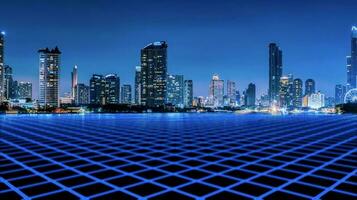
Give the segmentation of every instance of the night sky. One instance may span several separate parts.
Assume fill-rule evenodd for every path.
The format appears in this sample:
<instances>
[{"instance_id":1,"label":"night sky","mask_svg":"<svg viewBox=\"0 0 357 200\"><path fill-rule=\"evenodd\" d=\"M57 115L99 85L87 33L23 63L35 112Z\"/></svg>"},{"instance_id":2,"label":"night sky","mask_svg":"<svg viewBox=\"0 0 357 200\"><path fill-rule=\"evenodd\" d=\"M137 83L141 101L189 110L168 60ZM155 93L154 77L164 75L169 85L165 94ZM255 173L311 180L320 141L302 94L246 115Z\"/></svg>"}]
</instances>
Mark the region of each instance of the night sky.
<instances>
[{"instance_id":1,"label":"night sky","mask_svg":"<svg viewBox=\"0 0 357 200\"><path fill-rule=\"evenodd\" d=\"M70 72L76 63L79 69L79 82L88 84L90 76L94 73L117 73L121 79L121 83L133 84L135 67L140 63L140 49L151 42L164 40L168 42L168 70L170 74L181 74L194 81L194 95L207 95L209 82L213 73L218 73L223 80L236 80L239 90L245 89L250 82L257 84L258 96L268 89L268 43L277 42L283 50L283 74L293 73L294 77L303 79L312 78L316 80L316 88L330 96L334 94L334 84L346 82L346 55L350 55L350 27L357 24L357 1L301 0L294 1L290 0L232 1L228 0L212 1L208 0L184 1L164 0L160 1L148 0L119 1L68 0L0 0L0 30L6 31L6 47L5 62L13 67L15 80L33 81L35 98L38 93L38 56L37 52L38 48L59 46L62 52L61 93L70 92Z\"/></svg>"}]
</instances>

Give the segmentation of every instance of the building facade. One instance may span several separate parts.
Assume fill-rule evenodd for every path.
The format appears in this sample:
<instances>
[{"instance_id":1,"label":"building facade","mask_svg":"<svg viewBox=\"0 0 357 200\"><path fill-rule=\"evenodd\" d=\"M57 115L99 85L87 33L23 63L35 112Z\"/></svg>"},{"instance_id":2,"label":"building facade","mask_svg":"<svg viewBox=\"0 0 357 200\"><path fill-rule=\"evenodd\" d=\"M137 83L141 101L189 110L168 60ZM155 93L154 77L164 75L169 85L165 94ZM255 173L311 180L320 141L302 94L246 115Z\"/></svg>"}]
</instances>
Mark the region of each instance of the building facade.
<instances>
[{"instance_id":1,"label":"building facade","mask_svg":"<svg viewBox=\"0 0 357 200\"><path fill-rule=\"evenodd\" d=\"M105 88L106 84L105 79L103 75L93 74L90 80L90 103L93 104L97 104L104 105L105 103Z\"/></svg>"},{"instance_id":2,"label":"building facade","mask_svg":"<svg viewBox=\"0 0 357 200\"><path fill-rule=\"evenodd\" d=\"M121 88L121 103L126 104L131 104L132 102L132 92L131 85L127 84L124 84Z\"/></svg>"},{"instance_id":3,"label":"building facade","mask_svg":"<svg viewBox=\"0 0 357 200\"><path fill-rule=\"evenodd\" d=\"M315 93L315 81L312 79L307 79L305 82L305 95L309 96L314 93Z\"/></svg>"},{"instance_id":4,"label":"building facade","mask_svg":"<svg viewBox=\"0 0 357 200\"><path fill-rule=\"evenodd\" d=\"M177 107L183 107L184 103L184 79L183 75L168 75L167 78L167 88L166 103L174 105Z\"/></svg>"},{"instance_id":5,"label":"building facade","mask_svg":"<svg viewBox=\"0 0 357 200\"><path fill-rule=\"evenodd\" d=\"M269 46L269 86L268 93L270 101L270 104L276 104L279 100L280 83L280 79L282 75L283 70L282 61L282 51L278 45L274 43L270 43Z\"/></svg>"},{"instance_id":6,"label":"building facade","mask_svg":"<svg viewBox=\"0 0 357 200\"><path fill-rule=\"evenodd\" d=\"M22 99L32 99L32 83L30 82L23 82L21 81L17 83L17 88L18 94L17 98Z\"/></svg>"},{"instance_id":7,"label":"building facade","mask_svg":"<svg viewBox=\"0 0 357 200\"><path fill-rule=\"evenodd\" d=\"M346 58L348 59L347 70L347 83L351 88L357 88L357 27L355 26L353 26L351 30L351 53L350 57Z\"/></svg>"},{"instance_id":8,"label":"building facade","mask_svg":"<svg viewBox=\"0 0 357 200\"><path fill-rule=\"evenodd\" d=\"M280 82L279 99L279 106L281 107L285 107L289 106L290 98L289 84L289 80L290 80L288 76L283 76L280 78Z\"/></svg>"},{"instance_id":9,"label":"building facade","mask_svg":"<svg viewBox=\"0 0 357 200\"><path fill-rule=\"evenodd\" d=\"M226 93L229 100L229 105L231 106L235 106L236 104L236 83L234 81L228 80L227 81L227 93Z\"/></svg>"},{"instance_id":10,"label":"building facade","mask_svg":"<svg viewBox=\"0 0 357 200\"><path fill-rule=\"evenodd\" d=\"M222 107L224 104L224 98L223 100L224 94L224 80L221 80L217 74L214 74L210 83L209 92L209 98L211 102L208 104L210 104L214 107Z\"/></svg>"},{"instance_id":11,"label":"building facade","mask_svg":"<svg viewBox=\"0 0 357 200\"><path fill-rule=\"evenodd\" d=\"M252 107L254 107L256 104L256 88L255 84L251 83L248 86L248 87L245 93L245 106Z\"/></svg>"},{"instance_id":12,"label":"building facade","mask_svg":"<svg viewBox=\"0 0 357 200\"><path fill-rule=\"evenodd\" d=\"M53 49L41 49L38 51L39 55L39 105L42 107L59 107L60 105L59 97L60 87L60 69L61 53L57 46Z\"/></svg>"},{"instance_id":13,"label":"building facade","mask_svg":"<svg viewBox=\"0 0 357 200\"><path fill-rule=\"evenodd\" d=\"M141 66L136 66L135 71L135 104L140 104L141 102Z\"/></svg>"},{"instance_id":14,"label":"building facade","mask_svg":"<svg viewBox=\"0 0 357 200\"><path fill-rule=\"evenodd\" d=\"M3 32L0 32L0 102L1 104L4 99L4 69L5 65L4 61L4 57L5 39L5 32L1 31Z\"/></svg>"},{"instance_id":15,"label":"building facade","mask_svg":"<svg viewBox=\"0 0 357 200\"><path fill-rule=\"evenodd\" d=\"M119 104L120 102L120 78L115 74L109 74L105 76L105 103L103 104Z\"/></svg>"},{"instance_id":16,"label":"building facade","mask_svg":"<svg viewBox=\"0 0 357 200\"><path fill-rule=\"evenodd\" d=\"M74 100L76 105L85 105L90 104L90 88L89 86L82 83L77 83L75 86L75 91L74 89L75 96Z\"/></svg>"},{"instance_id":17,"label":"building facade","mask_svg":"<svg viewBox=\"0 0 357 200\"><path fill-rule=\"evenodd\" d=\"M7 65L5 65L4 70L4 99L9 100L9 99L13 99L16 95L15 96L16 91L14 89L13 72L11 67Z\"/></svg>"},{"instance_id":18,"label":"building facade","mask_svg":"<svg viewBox=\"0 0 357 200\"><path fill-rule=\"evenodd\" d=\"M71 96L74 100L75 96L76 85L78 84L78 72L77 65L75 65L71 73Z\"/></svg>"},{"instance_id":19,"label":"building facade","mask_svg":"<svg viewBox=\"0 0 357 200\"><path fill-rule=\"evenodd\" d=\"M315 93L314 93L308 96L308 107L312 108L313 109L317 109L321 108L325 106L325 95L319 92Z\"/></svg>"},{"instance_id":20,"label":"building facade","mask_svg":"<svg viewBox=\"0 0 357 200\"><path fill-rule=\"evenodd\" d=\"M141 50L141 104L145 106L151 107L155 107L160 106L165 104L166 97L167 73L167 50L168 46L166 42L163 41L151 43L142 49Z\"/></svg>"},{"instance_id":21,"label":"building facade","mask_svg":"<svg viewBox=\"0 0 357 200\"><path fill-rule=\"evenodd\" d=\"M184 83L184 107L185 107L189 108L193 106L193 81L191 80L185 80Z\"/></svg>"},{"instance_id":22,"label":"building facade","mask_svg":"<svg viewBox=\"0 0 357 200\"><path fill-rule=\"evenodd\" d=\"M298 79L294 79L293 84L293 106L296 108L302 107L303 90L303 84L302 80L297 78Z\"/></svg>"},{"instance_id":23,"label":"building facade","mask_svg":"<svg viewBox=\"0 0 357 200\"><path fill-rule=\"evenodd\" d=\"M345 103L344 102L345 95L347 91L346 86L342 85L343 84L339 84L335 86L335 103L336 105L341 104Z\"/></svg>"}]
</instances>

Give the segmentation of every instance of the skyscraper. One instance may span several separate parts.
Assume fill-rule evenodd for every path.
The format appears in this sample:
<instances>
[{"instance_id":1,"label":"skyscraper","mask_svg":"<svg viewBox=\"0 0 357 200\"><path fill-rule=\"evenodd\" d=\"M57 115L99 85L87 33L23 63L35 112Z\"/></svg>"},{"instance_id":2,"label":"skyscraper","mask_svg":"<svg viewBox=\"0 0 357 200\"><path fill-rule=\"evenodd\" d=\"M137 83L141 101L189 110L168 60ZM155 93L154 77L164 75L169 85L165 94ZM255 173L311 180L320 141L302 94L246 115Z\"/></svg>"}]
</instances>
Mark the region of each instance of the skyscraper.
<instances>
[{"instance_id":1,"label":"skyscraper","mask_svg":"<svg viewBox=\"0 0 357 200\"><path fill-rule=\"evenodd\" d=\"M135 71L135 104L140 104L141 102L141 66L136 66Z\"/></svg>"},{"instance_id":2,"label":"skyscraper","mask_svg":"<svg viewBox=\"0 0 357 200\"><path fill-rule=\"evenodd\" d=\"M0 33L0 104L4 99L4 64L4 54L5 36L5 32L3 31L1 32Z\"/></svg>"},{"instance_id":3,"label":"skyscraper","mask_svg":"<svg viewBox=\"0 0 357 200\"><path fill-rule=\"evenodd\" d=\"M228 103L232 106L235 106L236 102L236 85L234 81L228 80L227 81L227 95L229 99L230 102Z\"/></svg>"},{"instance_id":4,"label":"skyscraper","mask_svg":"<svg viewBox=\"0 0 357 200\"><path fill-rule=\"evenodd\" d=\"M346 86L342 85L343 84L339 84L335 86L335 104L338 105L336 104L340 104L344 103L344 98L347 91L346 90Z\"/></svg>"},{"instance_id":5,"label":"skyscraper","mask_svg":"<svg viewBox=\"0 0 357 200\"><path fill-rule=\"evenodd\" d=\"M32 83L30 82L24 82L20 81L19 83L18 81L17 88L18 98L21 99L32 99Z\"/></svg>"},{"instance_id":6,"label":"skyscraper","mask_svg":"<svg viewBox=\"0 0 357 200\"><path fill-rule=\"evenodd\" d=\"M223 100L224 92L224 81L222 80L220 80L219 76L216 74L214 74L210 83L210 85L209 98L210 98L212 102L210 103L215 107L219 107L223 106L224 102Z\"/></svg>"},{"instance_id":7,"label":"skyscraper","mask_svg":"<svg viewBox=\"0 0 357 200\"><path fill-rule=\"evenodd\" d=\"M298 79L294 79L293 84L293 106L296 107L302 107L303 90L303 84L302 80L297 78Z\"/></svg>"},{"instance_id":8,"label":"skyscraper","mask_svg":"<svg viewBox=\"0 0 357 200\"><path fill-rule=\"evenodd\" d=\"M4 99L6 99L8 100L14 97L13 76L12 77L13 72L11 67L7 65L5 65L4 70Z\"/></svg>"},{"instance_id":9,"label":"skyscraper","mask_svg":"<svg viewBox=\"0 0 357 200\"><path fill-rule=\"evenodd\" d=\"M61 59L60 58L61 53L57 46L53 49L49 49L47 48L38 50L39 56L39 105L42 107L59 107L60 102L59 98L60 64Z\"/></svg>"},{"instance_id":10,"label":"skyscraper","mask_svg":"<svg viewBox=\"0 0 357 200\"><path fill-rule=\"evenodd\" d=\"M192 107L193 105L193 81L191 80L185 80L184 83L184 106L188 108Z\"/></svg>"},{"instance_id":11,"label":"skyscraper","mask_svg":"<svg viewBox=\"0 0 357 200\"><path fill-rule=\"evenodd\" d=\"M351 33L351 53L350 58L346 58L351 60L348 62L347 69L347 84L352 88L357 88L357 28L356 26L352 26ZM350 63L350 67L349 65Z\"/></svg>"},{"instance_id":12,"label":"skyscraper","mask_svg":"<svg viewBox=\"0 0 357 200\"><path fill-rule=\"evenodd\" d=\"M120 78L115 74L109 74L105 76L105 104L119 104L120 100Z\"/></svg>"},{"instance_id":13,"label":"skyscraper","mask_svg":"<svg viewBox=\"0 0 357 200\"><path fill-rule=\"evenodd\" d=\"M308 96L308 107L312 108L313 109L318 109L325 106L325 95L319 92L315 93L312 93L312 94Z\"/></svg>"},{"instance_id":14,"label":"skyscraper","mask_svg":"<svg viewBox=\"0 0 357 200\"><path fill-rule=\"evenodd\" d=\"M183 75L168 75L167 78L167 88L166 103L174 105L178 107L183 107L184 103L184 80Z\"/></svg>"},{"instance_id":15,"label":"skyscraper","mask_svg":"<svg viewBox=\"0 0 357 200\"><path fill-rule=\"evenodd\" d=\"M168 46L166 42L163 41L151 43L142 49L141 50L141 104L149 107L153 107L157 106L164 105L166 99L165 97L166 93L167 75L167 48Z\"/></svg>"},{"instance_id":16,"label":"skyscraper","mask_svg":"<svg viewBox=\"0 0 357 200\"><path fill-rule=\"evenodd\" d=\"M132 102L132 92L131 85L127 84L124 84L121 89L121 103L126 104L131 104Z\"/></svg>"},{"instance_id":17,"label":"skyscraper","mask_svg":"<svg viewBox=\"0 0 357 200\"><path fill-rule=\"evenodd\" d=\"M289 77L287 76L282 76L280 79L280 83L279 100L279 106L281 107L285 107L289 106Z\"/></svg>"},{"instance_id":18,"label":"skyscraper","mask_svg":"<svg viewBox=\"0 0 357 200\"><path fill-rule=\"evenodd\" d=\"M85 105L90 103L90 90L89 86L82 83L77 83L75 86L75 98L74 98L76 106L77 105Z\"/></svg>"},{"instance_id":19,"label":"skyscraper","mask_svg":"<svg viewBox=\"0 0 357 200\"><path fill-rule=\"evenodd\" d=\"M78 78L77 65L75 65L71 73L71 96L74 100L75 96L75 88L78 82Z\"/></svg>"},{"instance_id":20,"label":"skyscraper","mask_svg":"<svg viewBox=\"0 0 357 200\"><path fill-rule=\"evenodd\" d=\"M93 74L90 80L90 103L93 104L97 104L104 105L105 103L105 90L106 82L103 75Z\"/></svg>"},{"instance_id":21,"label":"skyscraper","mask_svg":"<svg viewBox=\"0 0 357 200\"><path fill-rule=\"evenodd\" d=\"M308 96L314 93L315 93L315 81L312 79L307 79L305 82L305 95L309 95Z\"/></svg>"},{"instance_id":22,"label":"skyscraper","mask_svg":"<svg viewBox=\"0 0 357 200\"><path fill-rule=\"evenodd\" d=\"M269 46L269 88L268 92L271 105L273 103L277 103L279 99L280 83L280 79L282 75L282 52L280 48L274 43L270 43Z\"/></svg>"},{"instance_id":23,"label":"skyscraper","mask_svg":"<svg viewBox=\"0 0 357 200\"><path fill-rule=\"evenodd\" d=\"M245 94L246 103L244 104L247 106L255 106L256 104L256 88L255 84L251 83L248 86L248 87Z\"/></svg>"}]
</instances>

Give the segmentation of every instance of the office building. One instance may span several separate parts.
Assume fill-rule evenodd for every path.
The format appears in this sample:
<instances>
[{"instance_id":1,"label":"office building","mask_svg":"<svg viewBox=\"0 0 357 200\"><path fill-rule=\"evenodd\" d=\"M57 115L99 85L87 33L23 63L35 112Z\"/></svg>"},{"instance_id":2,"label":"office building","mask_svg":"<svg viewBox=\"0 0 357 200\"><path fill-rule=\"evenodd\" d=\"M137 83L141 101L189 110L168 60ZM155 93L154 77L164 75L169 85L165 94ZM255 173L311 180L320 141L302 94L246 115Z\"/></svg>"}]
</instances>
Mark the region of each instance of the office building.
<instances>
[{"instance_id":1,"label":"office building","mask_svg":"<svg viewBox=\"0 0 357 200\"><path fill-rule=\"evenodd\" d=\"M4 57L5 39L5 32L3 31L1 32L0 33L0 103L2 103L4 99L4 69L5 65L4 61Z\"/></svg>"},{"instance_id":2,"label":"office building","mask_svg":"<svg viewBox=\"0 0 357 200\"><path fill-rule=\"evenodd\" d=\"M229 106L235 106L236 104L236 85L234 81L228 80L227 81L227 93L226 93L229 100Z\"/></svg>"},{"instance_id":3,"label":"office building","mask_svg":"<svg viewBox=\"0 0 357 200\"><path fill-rule=\"evenodd\" d=\"M193 106L193 81L191 80L185 80L184 83L184 107L185 107L189 108Z\"/></svg>"},{"instance_id":4,"label":"office building","mask_svg":"<svg viewBox=\"0 0 357 200\"><path fill-rule=\"evenodd\" d=\"M105 76L105 104L119 104L120 100L120 78L115 74L109 74Z\"/></svg>"},{"instance_id":5,"label":"office building","mask_svg":"<svg viewBox=\"0 0 357 200\"><path fill-rule=\"evenodd\" d=\"M23 82L21 81L17 83L17 96L18 94L17 98L22 99L32 99L32 83L30 82Z\"/></svg>"},{"instance_id":6,"label":"office building","mask_svg":"<svg viewBox=\"0 0 357 200\"><path fill-rule=\"evenodd\" d=\"M131 104L132 102L132 92L131 85L127 84L124 84L121 88L121 103L126 104Z\"/></svg>"},{"instance_id":7,"label":"office building","mask_svg":"<svg viewBox=\"0 0 357 200\"><path fill-rule=\"evenodd\" d=\"M13 98L14 98L15 94L14 88L13 77L13 72L11 67L7 65L5 65L4 70L4 100L9 100Z\"/></svg>"},{"instance_id":8,"label":"office building","mask_svg":"<svg viewBox=\"0 0 357 200\"><path fill-rule=\"evenodd\" d=\"M39 56L39 103L40 107L59 107L60 101L59 102L60 81L60 77L61 53L57 46L53 49L49 49L47 48L38 50Z\"/></svg>"},{"instance_id":9,"label":"office building","mask_svg":"<svg viewBox=\"0 0 357 200\"><path fill-rule=\"evenodd\" d=\"M105 92L106 82L103 75L95 74L93 74L90 80L90 103L93 104L97 104L104 105L105 103Z\"/></svg>"},{"instance_id":10,"label":"office building","mask_svg":"<svg viewBox=\"0 0 357 200\"><path fill-rule=\"evenodd\" d=\"M315 93L315 81L312 79L307 79L305 82L305 95L309 95L308 96L314 93Z\"/></svg>"},{"instance_id":11,"label":"office building","mask_svg":"<svg viewBox=\"0 0 357 200\"><path fill-rule=\"evenodd\" d=\"M345 103L344 102L345 95L347 91L347 90L346 86L342 85L343 84L339 84L335 86L335 103L336 105L341 104Z\"/></svg>"},{"instance_id":12,"label":"office building","mask_svg":"<svg viewBox=\"0 0 357 200\"><path fill-rule=\"evenodd\" d=\"M209 93L210 103L213 107L220 107L224 105L223 97L224 95L224 81L220 79L218 75L216 73L215 76L214 74L210 83Z\"/></svg>"},{"instance_id":13,"label":"office building","mask_svg":"<svg viewBox=\"0 0 357 200\"><path fill-rule=\"evenodd\" d=\"M290 80L288 76L282 76L280 79L280 83L279 100L279 106L282 107L286 107L290 105L290 101L289 80Z\"/></svg>"},{"instance_id":14,"label":"office building","mask_svg":"<svg viewBox=\"0 0 357 200\"><path fill-rule=\"evenodd\" d=\"M140 104L141 102L141 66L136 66L135 71L135 104Z\"/></svg>"},{"instance_id":15,"label":"office building","mask_svg":"<svg viewBox=\"0 0 357 200\"><path fill-rule=\"evenodd\" d=\"M184 80L183 75L168 75L167 78L167 92L166 99L167 97L166 103L171 104L177 107L183 107L184 105Z\"/></svg>"},{"instance_id":16,"label":"office building","mask_svg":"<svg viewBox=\"0 0 357 200\"><path fill-rule=\"evenodd\" d=\"M151 43L142 49L141 50L141 104L150 107L155 107L160 106L165 104L166 97L167 71L167 48L168 46L166 42L162 41L163 42L157 42Z\"/></svg>"},{"instance_id":17,"label":"office building","mask_svg":"<svg viewBox=\"0 0 357 200\"><path fill-rule=\"evenodd\" d=\"M355 26L353 26L351 30L351 54L348 58L347 56L347 83L351 88L357 88L357 27Z\"/></svg>"},{"instance_id":18,"label":"office building","mask_svg":"<svg viewBox=\"0 0 357 200\"><path fill-rule=\"evenodd\" d=\"M75 98L75 89L78 82L78 78L77 65L75 65L71 73L71 96L74 100Z\"/></svg>"},{"instance_id":19,"label":"office building","mask_svg":"<svg viewBox=\"0 0 357 200\"><path fill-rule=\"evenodd\" d=\"M75 104L78 105L83 105L90 104L90 88L89 86L82 83L77 83L75 86L75 91L74 89L75 95Z\"/></svg>"},{"instance_id":20,"label":"office building","mask_svg":"<svg viewBox=\"0 0 357 200\"><path fill-rule=\"evenodd\" d=\"M251 83L248 86L248 87L245 93L245 106L251 107L256 105L256 88L255 84Z\"/></svg>"},{"instance_id":21,"label":"office building","mask_svg":"<svg viewBox=\"0 0 357 200\"><path fill-rule=\"evenodd\" d=\"M282 51L278 45L274 43L270 43L269 46L269 88L268 93L270 101L270 104L275 104L279 101L280 83L280 79L282 75L283 68L282 63Z\"/></svg>"},{"instance_id":22,"label":"office building","mask_svg":"<svg viewBox=\"0 0 357 200\"><path fill-rule=\"evenodd\" d=\"M308 96L308 107L309 107L313 109L317 109L321 108L325 106L325 95L319 92L315 93L312 93L312 94Z\"/></svg>"},{"instance_id":23,"label":"office building","mask_svg":"<svg viewBox=\"0 0 357 200\"><path fill-rule=\"evenodd\" d=\"M302 80L297 78L298 79L294 79L293 84L293 97L292 95L293 99L293 106L297 108L302 107L303 90L303 84Z\"/></svg>"}]
</instances>

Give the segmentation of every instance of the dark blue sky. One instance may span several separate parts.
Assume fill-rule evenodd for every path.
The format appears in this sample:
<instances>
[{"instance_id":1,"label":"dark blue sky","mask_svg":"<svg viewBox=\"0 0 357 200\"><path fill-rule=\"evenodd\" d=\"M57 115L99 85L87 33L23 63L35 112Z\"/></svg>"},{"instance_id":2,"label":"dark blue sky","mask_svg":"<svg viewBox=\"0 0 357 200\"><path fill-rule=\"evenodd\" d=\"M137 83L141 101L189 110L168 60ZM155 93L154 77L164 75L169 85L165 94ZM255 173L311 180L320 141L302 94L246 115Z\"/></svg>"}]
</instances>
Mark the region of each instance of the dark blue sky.
<instances>
[{"instance_id":1,"label":"dark blue sky","mask_svg":"<svg viewBox=\"0 0 357 200\"><path fill-rule=\"evenodd\" d=\"M186 79L194 79L194 95L207 95L209 82L213 73L217 73L225 80L233 80L237 82L239 90L245 89L249 82L256 83L259 95L267 90L268 76L268 42L277 42L283 50L284 74L290 73L304 80L311 78L316 80L317 88L329 95L333 95L334 84L346 82L346 56L350 51L350 27L357 23L357 1L329 0L280 0L243 1L235 0L214 1L206 0L187 1L161 0L136 0L132 1L88 0L50 0L1 0L0 29L7 31L5 62L13 67L15 79L32 81L34 85L34 93L37 97L38 75L38 60L37 49L44 47L53 47L57 44L62 52L62 68L61 93L69 91L70 83L70 71L76 63L79 68L79 82L87 83L92 73L118 73L123 83L133 83L135 66L140 63L140 49L150 42L164 40L168 41L168 69L170 74L184 74Z\"/></svg>"}]
</instances>

